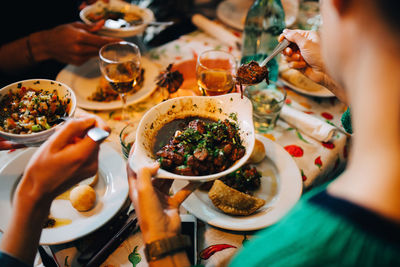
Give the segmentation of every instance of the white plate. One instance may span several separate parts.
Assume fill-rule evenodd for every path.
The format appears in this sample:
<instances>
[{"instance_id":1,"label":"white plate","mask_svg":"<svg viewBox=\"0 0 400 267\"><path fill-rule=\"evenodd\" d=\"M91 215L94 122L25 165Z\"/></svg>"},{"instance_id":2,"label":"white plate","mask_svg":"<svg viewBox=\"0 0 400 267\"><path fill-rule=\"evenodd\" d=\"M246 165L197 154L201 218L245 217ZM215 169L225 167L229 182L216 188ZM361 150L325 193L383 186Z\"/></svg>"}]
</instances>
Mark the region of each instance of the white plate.
<instances>
[{"instance_id":1,"label":"white plate","mask_svg":"<svg viewBox=\"0 0 400 267\"><path fill-rule=\"evenodd\" d=\"M253 1L232 0L228 0L220 3L217 8L217 16L222 22L231 27L238 30L243 31L245 19L248 11L253 2Z\"/></svg>"},{"instance_id":2,"label":"white plate","mask_svg":"<svg viewBox=\"0 0 400 267\"><path fill-rule=\"evenodd\" d=\"M335 96L332 92L325 88L321 86L321 89L316 91L305 90L305 89L298 87L285 80L281 78L279 78L279 82L280 81L285 85L298 92L303 94L315 97L320 97L324 98L335 97Z\"/></svg>"},{"instance_id":3,"label":"white plate","mask_svg":"<svg viewBox=\"0 0 400 267\"><path fill-rule=\"evenodd\" d=\"M79 212L72 207L69 200L58 199L54 200L51 206L50 213L53 217L63 219L69 219L73 221L69 224L64 226L43 229L39 244L60 244L74 240L88 234L102 226L114 216L119 210L127 199L128 191L128 186L125 162L121 156L108 144L102 144L99 155L99 180L97 184L94 188L97 195L97 199L95 207L91 210L87 212ZM0 229L4 231L11 217L12 211L12 205L11 200L18 182L28 161L37 148L29 148L20 154L0 171L0 208L1 212L0 221Z\"/></svg>"},{"instance_id":4,"label":"white plate","mask_svg":"<svg viewBox=\"0 0 400 267\"><path fill-rule=\"evenodd\" d=\"M121 100L106 102L93 101L86 99L95 92L101 77L101 73L97 58L93 58L81 66L77 66L69 65L62 70L60 72L57 76L56 80L64 83L71 87L74 91L77 99L77 106L85 109L96 110L109 110L121 108L122 104ZM158 66L145 57L141 57L141 66L145 71L144 76L145 76L142 88L137 93L127 96L127 105L130 105L142 100L148 96L156 89L155 80L159 72Z\"/></svg>"},{"instance_id":5,"label":"white plate","mask_svg":"<svg viewBox=\"0 0 400 267\"><path fill-rule=\"evenodd\" d=\"M111 28L104 26L102 28L98 33L104 35L112 37L120 38L131 37L142 33L147 27L148 23L154 21L154 14L150 9L146 8L142 8L136 5L130 4L124 1L115 0L108 3L104 3L103 1L99 1L82 9L80 13L80 17L85 23L89 25L94 24L89 20L87 18L87 14L102 11L106 6L112 10L117 10L123 12L132 12L137 14L141 16L143 20L143 23L138 25L128 27L120 28Z\"/></svg>"},{"instance_id":6,"label":"white plate","mask_svg":"<svg viewBox=\"0 0 400 267\"><path fill-rule=\"evenodd\" d=\"M283 217L296 203L300 198L302 191L302 181L300 172L296 164L290 155L278 144L260 135L256 135L256 138L264 144L267 156L262 162L256 165L257 169L262 173L261 183L261 187L254 195L266 200L266 204L255 213L248 216L234 216L225 214L214 206L208 196L206 191L197 190L188 197L183 203L183 207L195 216L211 225L225 229L239 231L246 231L257 230L273 224ZM176 180L173 184L172 188L175 193L188 182Z\"/></svg>"}]
</instances>

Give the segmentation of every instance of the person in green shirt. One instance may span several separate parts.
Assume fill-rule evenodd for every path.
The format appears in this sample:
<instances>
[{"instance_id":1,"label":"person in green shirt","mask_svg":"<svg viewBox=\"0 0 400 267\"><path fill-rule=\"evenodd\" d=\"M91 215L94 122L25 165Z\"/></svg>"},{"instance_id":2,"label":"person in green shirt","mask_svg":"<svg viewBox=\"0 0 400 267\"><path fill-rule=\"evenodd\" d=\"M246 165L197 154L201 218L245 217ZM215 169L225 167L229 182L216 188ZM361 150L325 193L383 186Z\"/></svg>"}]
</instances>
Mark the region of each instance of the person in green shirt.
<instances>
[{"instance_id":1,"label":"person in green shirt","mask_svg":"<svg viewBox=\"0 0 400 267\"><path fill-rule=\"evenodd\" d=\"M352 148L347 168L341 175L329 184L306 193L293 209L278 223L261 231L253 238L249 240L232 260L229 266L400 266L400 79L400 22L397 15L400 5L400 1L382 0L321 0L322 28L319 35L311 32L284 30L283 36L298 45L301 56L292 57L292 66L301 70L314 80L328 87L344 102L351 105L354 132ZM195 187L188 188L177 196L167 196L168 182L163 182L161 188L158 180L151 180L159 166L144 168L136 175L130 171L131 196L136 208L141 229L146 243L171 239L179 234L178 206ZM172 250L163 257L149 261L150 266L188 266L187 256L180 250Z\"/></svg>"}]
</instances>

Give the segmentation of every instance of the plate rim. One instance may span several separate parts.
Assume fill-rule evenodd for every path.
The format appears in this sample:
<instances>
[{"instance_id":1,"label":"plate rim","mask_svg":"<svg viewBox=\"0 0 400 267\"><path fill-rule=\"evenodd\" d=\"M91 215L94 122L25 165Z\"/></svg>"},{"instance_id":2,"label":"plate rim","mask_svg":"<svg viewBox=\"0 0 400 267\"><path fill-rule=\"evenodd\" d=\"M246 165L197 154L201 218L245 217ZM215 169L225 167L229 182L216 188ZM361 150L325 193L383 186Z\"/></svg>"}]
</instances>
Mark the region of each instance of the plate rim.
<instances>
[{"instance_id":1,"label":"plate rim","mask_svg":"<svg viewBox=\"0 0 400 267\"><path fill-rule=\"evenodd\" d=\"M54 245L67 243L73 241L89 234L97 230L105 224L116 215L125 202L128 196L128 182L126 178L126 172L125 168L121 168L119 173L115 175L111 175L113 179L119 175L120 179L112 181L111 185L113 189L110 194L117 196L119 197L113 200L112 206L108 208L109 212L107 213L107 217L101 220L101 216L96 218L97 223L91 223L89 228L84 227L84 229L78 231L72 235L67 233L63 239L51 232L44 235L46 228L42 231L39 243L42 245ZM101 147L99 154L99 170L101 165L102 156L106 156L110 152L113 156L114 160L112 161L114 165L116 165L115 158L120 162L118 163L125 165L125 161L122 157L110 144L104 143ZM27 157L30 159L37 149L38 148L29 148L23 151L7 163L4 167L0 169L0 174L9 169L9 168L23 157ZM2 227L1 231L5 231L9 222L10 218L2 219ZM11 215L12 209L11 202L4 204L4 206L8 205L10 215ZM115 191L116 187L114 185L118 182L119 191ZM15 179L8 182L15 186ZM1 198L0 201L3 202L3 201L7 202L7 198ZM24 168L29 161L26 161L22 168ZM97 214L104 212L104 208ZM15 176L16 171L12 172ZM104 158L103 162L107 162ZM10 196L9 192L6 196ZM120 157L114 157L118 155ZM61 227L57 229L63 229Z\"/></svg>"},{"instance_id":2,"label":"plate rim","mask_svg":"<svg viewBox=\"0 0 400 267\"><path fill-rule=\"evenodd\" d=\"M63 83L70 87L74 92L76 96L76 105L77 107L89 110L104 111L114 110L122 108L122 102L118 101L104 102L90 101L91 104L81 103L80 99L82 99L76 91L77 89L73 87L70 83L73 76L77 76L77 71L85 66L85 64L89 64L88 65L97 60L96 58L92 58L84 64L80 66L76 66L69 64L62 69L57 75L55 81ZM141 101L150 96L157 88L155 82L154 82L153 86L149 86L146 93L140 97L133 99L129 99L130 96L128 95L126 104L127 106L132 105ZM161 69L153 62L149 59L143 55L142 60L144 59L147 63L152 65L157 69L158 73ZM147 89L142 87L139 91ZM98 106L99 102L102 105Z\"/></svg>"},{"instance_id":3,"label":"plate rim","mask_svg":"<svg viewBox=\"0 0 400 267\"><path fill-rule=\"evenodd\" d=\"M321 89L317 91L308 91L294 85L281 77L279 77L279 81L283 83L286 86L302 94L315 97L328 98L335 97L335 95L327 89L321 90L323 89Z\"/></svg>"},{"instance_id":4,"label":"plate rim","mask_svg":"<svg viewBox=\"0 0 400 267\"><path fill-rule=\"evenodd\" d=\"M262 142L265 146L269 146L273 145L275 150L281 155L285 155L288 163L295 167L293 171L296 177L292 176L285 179L291 180L291 184L295 186L293 191L297 195L290 195L293 196L292 202L288 207L286 211L282 214L277 214L280 216L269 221L263 220L264 216L268 216L269 212L266 215L259 217L260 223L245 227L241 226L235 226L229 225L229 222L222 223L220 222L207 219L207 217L212 217L216 214L203 214L199 215L195 210L191 208L191 202L198 201L193 194L188 197L182 204L182 205L187 211L195 216L201 220L215 227L228 230L235 231L252 231L261 229L269 226L275 223L291 210L299 200L302 194L303 188L303 182L302 182L300 170L297 165L293 158L286 152L282 146L275 142L259 134L256 134L256 138ZM272 206L273 209L277 203L281 200L282 191L281 185L278 192L277 198ZM175 192L177 188L175 182L172 186L173 191ZM223 214L221 211L221 214L229 216L231 215ZM276 164L274 160L270 158L275 164ZM267 152L270 148L266 148ZM236 215L231 217L236 218ZM245 218L243 217L237 217L240 218ZM294 183L297 181L297 184Z\"/></svg>"}]
</instances>

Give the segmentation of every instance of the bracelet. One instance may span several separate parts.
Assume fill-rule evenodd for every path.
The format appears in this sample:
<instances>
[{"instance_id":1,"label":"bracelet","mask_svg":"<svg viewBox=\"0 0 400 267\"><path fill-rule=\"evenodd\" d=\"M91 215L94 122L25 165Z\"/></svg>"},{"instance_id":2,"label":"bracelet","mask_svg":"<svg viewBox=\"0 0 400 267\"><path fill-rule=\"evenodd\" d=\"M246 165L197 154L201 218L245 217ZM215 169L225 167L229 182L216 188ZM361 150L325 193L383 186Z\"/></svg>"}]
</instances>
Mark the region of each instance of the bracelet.
<instances>
[{"instance_id":1,"label":"bracelet","mask_svg":"<svg viewBox=\"0 0 400 267\"><path fill-rule=\"evenodd\" d=\"M29 63L34 64L36 63L36 61L33 55L32 49L30 41L30 34L26 39L26 43L28 54L27 56Z\"/></svg>"},{"instance_id":2,"label":"bracelet","mask_svg":"<svg viewBox=\"0 0 400 267\"><path fill-rule=\"evenodd\" d=\"M179 251L183 250L187 247L190 247L191 243L190 237L186 235L177 235L168 238L157 240L145 245L145 249L144 250L146 258L148 262L157 260L169 255L171 255Z\"/></svg>"}]
</instances>

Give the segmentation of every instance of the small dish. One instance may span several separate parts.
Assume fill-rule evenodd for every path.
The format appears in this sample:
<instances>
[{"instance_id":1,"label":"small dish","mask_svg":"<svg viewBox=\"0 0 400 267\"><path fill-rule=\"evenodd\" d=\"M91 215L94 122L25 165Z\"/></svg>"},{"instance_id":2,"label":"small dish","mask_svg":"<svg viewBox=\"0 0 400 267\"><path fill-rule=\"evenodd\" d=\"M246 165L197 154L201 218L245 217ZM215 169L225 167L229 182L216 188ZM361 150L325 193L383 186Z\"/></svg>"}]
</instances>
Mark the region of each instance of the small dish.
<instances>
[{"instance_id":1,"label":"small dish","mask_svg":"<svg viewBox=\"0 0 400 267\"><path fill-rule=\"evenodd\" d=\"M19 90L23 87L35 89L42 89L50 91L57 90L59 97L64 99L66 98L70 99L69 110L68 117L72 117L75 111L76 107L76 98L74 93L72 89L68 86L63 83L51 80L43 79L30 79L16 82L6 86L0 89L0 99L5 95L11 90L15 92ZM0 131L0 137L3 137L4 139L29 146L38 146L49 138L54 132L58 125L46 130L34 133L26 134L16 134Z\"/></svg>"},{"instance_id":2,"label":"small dish","mask_svg":"<svg viewBox=\"0 0 400 267\"><path fill-rule=\"evenodd\" d=\"M252 113L252 106L250 100L244 96L242 100L240 93L232 93L224 95L212 97L196 96L181 97L170 99L155 106L148 111L142 118L138 126L136 134L135 150L129 160L129 163L132 169L137 172L142 166L150 166L156 162L155 156L152 151L153 149L155 136L160 128L167 123L179 118L184 118L190 116L208 117L217 120L223 120L227 119L233 121L232 117L235 117L240 129L239 133L246 151L243 157L236 162L229 168L224 171L210 175L196 176L188 176L175 174L159 168L157 176L159 178L181 179L195 181L205 181L214 180L227 174L232 172L243 165L249 158L254 147L255 137Z\"/></svg>"},{"instance_id":3,"label":"small dish","mask_svg":"<svg viewBox=\"0 0 400 267\"><path fill-rule=\"evenodd\" d=\"M136 136L136 126L131 123L129 123L122 129L119 136L121 147L122 152L126 160L127 159L129 158L129 154L132 146L135 142Z\"/></svg>"},{"instance_id":4,"label":"small dish","mask_svg":"<svg viewBox=\"0 0 400 267\"><path fill-rule=\"evenodd\" d=\"M99 34L119 38L131 37L142 33L146 29L148 24L154 20L154 14L150 9L146 8L140 8L139 6L127 3L127 2L117 0L115 1L111 1L108 3L104 3L103 1L99 1L82 9L79 15L83 22L89 25L95 24L88 19L88 14L100 12L106 8L120 12L124 13L131 12L136 14L141 17L143 21L141 24L125 27L121 27L113 28L104 26L99 30Z\"/></svg>"}]
</instances>

